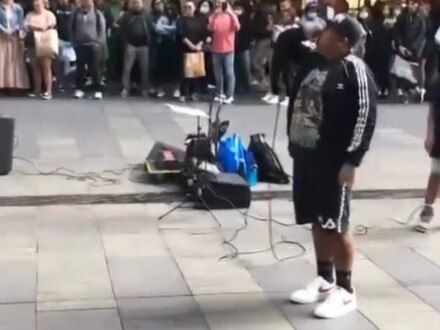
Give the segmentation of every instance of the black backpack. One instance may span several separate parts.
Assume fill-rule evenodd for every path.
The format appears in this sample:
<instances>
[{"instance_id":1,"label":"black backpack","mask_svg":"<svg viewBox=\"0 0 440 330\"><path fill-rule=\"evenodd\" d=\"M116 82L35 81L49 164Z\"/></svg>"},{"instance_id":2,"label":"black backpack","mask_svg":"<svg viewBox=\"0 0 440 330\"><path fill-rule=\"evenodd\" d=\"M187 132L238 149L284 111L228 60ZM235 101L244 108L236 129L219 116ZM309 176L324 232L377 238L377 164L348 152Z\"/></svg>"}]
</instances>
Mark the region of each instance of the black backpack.
<instances>
[{"instance_id":1,"label":"black backpack","mask_svg":"<svg viewBox=\"0 0 440 330\"><path fill-rule=\"evenodd\" d=\"M253 153L256 163L258 167L258 178L259 182L263 182L279 184L288 184L290 181L288 176L285 172L280 162L278 157L274 151L265 140L265 135L260 133L261 134L255 134L250 136L250 142L248 150Z\"/></svg>"}]
</instances>

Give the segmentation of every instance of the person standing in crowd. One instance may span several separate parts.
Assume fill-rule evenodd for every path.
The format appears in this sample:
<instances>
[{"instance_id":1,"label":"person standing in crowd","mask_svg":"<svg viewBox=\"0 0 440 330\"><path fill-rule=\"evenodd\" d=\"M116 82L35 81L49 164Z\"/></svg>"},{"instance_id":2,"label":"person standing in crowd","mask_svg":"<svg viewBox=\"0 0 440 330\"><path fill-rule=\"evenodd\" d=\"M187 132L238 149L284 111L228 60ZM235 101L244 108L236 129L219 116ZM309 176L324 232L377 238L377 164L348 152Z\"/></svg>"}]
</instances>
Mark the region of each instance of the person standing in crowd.
<instances>
[{"instance_id":1,"label":"person standing in crowd","mask_svg":"<svg viewBox=\"0 0 440 330\"><path fill-rule=\"evenodd\" d=\"M382 1L376 1L372 9L371 29L372 41L371 45L368 49L366 60L368 64L375 76L379 89L379 97L385 99L388 95L390 87L390 71L392 52L392 43L393 25L390 25L391 22L387 22L386 20L391 18L390 8Z\"/></svg>"},{"instance_id":2,"label":"person standing in crowd","mask_svg":"<svg viewBox=\"0 0 440 330\"><path fill-rule=\"evenodd\" d=\"M249 92L252 80L251 65L251 59L250 50L253 37L252 24L250 13L246 8L245 4L240 1L236 1L234 5L234 11L239 20L240 26L240 30L237 32L235 42L235 68L237 80L237 91L244 94Z\"/></svg>"},{"instance_id":3,"label":"person standing in crowd","mask_svg":"<svg viewBox=\"0 0 440 330\"><path fill-rule=\"evenodd\" d=\"M29 88L29 78L27 74L24 59L24 51L22 43L19 37L19 32L21 31L24 19L23 8L12 0L4 0L0 5L0 89L19 89L24 90Z\"/></svg>"},{"instance_id":4,"label":"person standing in crowd","mask_svg":"<svg viewBox=\"0 0 440 330\"><path fill-rule=\"evenodd\" d=\"M142 95L147 95L149 79L149 48L148 48L150 37L149 19L144 9L142 0L131 0L131 5L128 11L124 13L118 22L119 30L125 44L124 66L122 80L123 90L121 94L124 98L128 96L130 92L130 79L133 66L137 60L139 64L142 84Z\"/></svg>"},{"instance_id":5,"label":"person standing in crowd","mask_svg":"<svg viewBox=\"0 0 440 330\"><path fill-rule=\"evenodd\" d=\"M213 71L212 59L211 52L211 45L212 39L209 33L204 46L205 71L206 76L200 80L201 88L202 93L208 93L208 85L215 85L215 79ZM206 0L202 0L198 5L196 10L195 15L201 18L205 23L207 27L209 23L209 18L213 12L214 6L212 2Z\"/></svg>"},{"instance_id":6,"label":"person standing in crowd","mask_svg":"<svg viewBox=\"0 0 440 330\"><path fill-rule=\"evenodd\" d=\"M153 7L152 11L153 15L152 30L152 44L154 57L152 65L153 75L152 83L154 87L153 91L158 98L163 98L165 95L164 85L170 84L174 86L173 98L180 98L180 90L178 87L178 80L180 76L180 61L178 61L179 55L176 38L177 9L169 5L166 5L163 0L155 0L151 3Z\"/></svg>"},{"instance_id":7,"label":"person standing in crowd","mask_svg":"<svg viewBox=\"0 0 440 330\"><path fill-rule=\"evenodd\" d=\"M75 98L83 98L85 95L84 90L86 78L86 65L92 79L92 84L91 88L95 99L102 99L102 77L104 50L106 39L106 24L104 16L100 11L96 9L93 0L82 0L82 5L74 13L72 19L71 32L72 40L75 50L77 59L76 80L76 85Z\"/></svg>"},{"instance_id":8,"label":"person standing in crowd","mask_svg":"<svg viewBox=\"0 0 440 330\"><path fill-rule=\"evenodd\" d=\"M57 28L59 40L59 55L56 61L56 75L58 88L61 92L68 88L67 75L70 70L70 64L76 60L75 53L71 42L70 31L70 26L73 13L75 9L74 5L67 0L58 0L58 5L54 11L57 19Z\"/></svg>"},{"instance_id":9,"label":"person standing in crowd","mask_svg":"<svg viewBox=\"0 0 440 330\"><path fill-rule=\"evenodd\" d=\"M326 24L325 20L318 16L319 5L316 0L312 0L306 5L303 16L300 22L301 25L307 38L312 39L316 37L317 33L321 31L325 28Z\"/></svg>"},{"instance_id":10,"label":"person standing in crowd","mask_svg":"<svg viewBox=\"0 0 440 330\"><path fill-rule=\"evenodd\" d=\"M209 29L212 33L212 52L214 71L217 88L219 94L216 100L230 105L234 100L234 96L236 80L235 76L234 67L235 41L235 34L240 29L240 25L238 17L233 11L229 3L224 0L216 0L216 8L209 21ZM224 94L224 78L226 78L226 94Z\"/></svg>"},{"instance_id":11,"label":"person standing in crowd","mask_svg":"<svg viewBox=\"0 0 440 330\"><path fill-rule=\"evenodd\" d=\"M55 15L50 11L46 9L42 0L34 0L33 4L34 8L32 12L28 13L24 22L24 26L27 32L26 39L28 43L28 47L29 57L31 58L32 66L32 72L34 83L34 92L28 96L34 97L40 94L43 99L48 100L52 99L52 86L53 82L52 69L52 64L53 60L52 56L37 56L36 47L34 37L34 32L44 32L49 30L55 28L57 23ZM42 85L44 82L45 92L42 93Z\"/></svg>"},{"instance_id":12,"label":"person standing in crowd","mask_svg":"<svg viewBox=\"0 0 440 330\"><path fill-rule=\"evenodd\" d=\"M199 53L202 58L203 56L203 46L208 35L207 25L204 19L198 16L195 16L195 5L192 0L188 0L184 5L183 15L178 19L177 26L178 39L181 44L182 52L182 69L185 65L185 59L193 54ZM182 71L181 84L181 94L180 101L184 102L188 100L193 101L198 101L198 93L200 90L199 82L201 77L186 77L184 68ZM193 65L197 65L200 63L193 63ZM203 70L204 68L204 61L203 63Z\"/></svg>"},{"instance_id":13,"label":"person standing in crowd","mask_svg":"<svg viewBox=\"0 0 440 330\"><path fill-rule=\"evenodd\" d=\"M254 37L255 45L252 53L252 65L255 80L251 83L256 86L260 85L264 90L268 84L266 80L266 71L268 63L270 62L272 50L272 38L275 21L274 14L268 5L259 4L254 13L252 20L252 24L254 32Z\"/></svg>"},{"instance_id":14,"label":"person standing in crowd","mask_svg":"<svg viewBox=\"0 0 440 330\"><path fill-rule=\"evenodd\" d=\"M274 25L272 37L272 44L277 46L277 42L280 34L281 34L287 30L294 28L299 29L302 27L296 22L296 9L291 6L289 1L285 1L280 4L280 14L275 25ZM289 88L290 83L288 83L289 72L288 68L284 68L288 70L282 73L278 70L270 67L270 71L271 85L274 84L273 80L280 80L280 75L284 76L282 80L283 89L281 93L273 94L270 92L263 97L263 101L267 102L270 104L276 104L282 100L282 104L287 106L288 98L286 93ZM280 64L276 63L277 60L273 60L271 55L271 64L277 66L275 67L280 68ZM285 5L286 2L289 5ZM276 82L277 84L280 82Z\"/></svg>"},{"instance_id":15,"label":"person standing in crowd","mask_svg":"<svg viewBox=\"0 0 440 330\"><path fill-rule=\"evenodd\" d=\"M440 26L440 17L438 9L438 5L434 6L427 2L422 3L422 11L425 15L426 19L426 41L425 45L423 58L426 62L425 67L425 88L429 88L437 79L438 73L438 47L435 41L435 36Z\"/></svg>"},{"instance_id":16,"label":"person standing in crowd","mask_svg":"<svg viewBox=\"0 0 440 330\"><path fill-rule=\"evenodd\" d=\"M434 206L440 187L440 92L440 80L437 79L430 87L426 96L429 106L425 143L425 149L431 159L431 169L425 194L424 206L421 212L419 222L415 225L415 230L422 233L426 233L429 229L429 226L434 217Z\"/></svg>"},{"instance_id":17,"label":"person standing in crowd","mask_svg":"<svg viewBox=\"0 0 440 330\"><path fill-rule=\"evenodd\" d=\"M418 63L419 67L418 69L419 73L417 91L420 95L421 100L424 100L425 88L425 77L423 63L423 52L426 41L426 18L420 10L420 5L419 0L409 0L406 7L397 19L395 27L395 43L398 54L405 60ZM403 97L404 95L401 83L398 83L398 96Z\"/></svg>"},{"instance_id":18,"label":"person standing in crowd","mask_svg":"<svg viewBox=\"0 0 440 330\"><path fill-rule=\"evenodd\" d=\"M312 223L312 230L317 266L317 277L303 289L296 290L291 295L291 301L300 304L313 304L323 300L315 309L314 316L321 318L337 318L357 310L356 292L352 284L352 274L355 252L355 248L349 229L351 191L355 180L356 171L369 148L376 124L377 92L373 76L363 60L352 54L352 49L363 36L358 21L348 15L340 14L333 21L329 21L327 27L321 34L317 43L317 52L307 52L295 78L294 89L288 111L288 119L290 150L294 160L294 202L297 224Z\"/></svg>"}]
</instances>

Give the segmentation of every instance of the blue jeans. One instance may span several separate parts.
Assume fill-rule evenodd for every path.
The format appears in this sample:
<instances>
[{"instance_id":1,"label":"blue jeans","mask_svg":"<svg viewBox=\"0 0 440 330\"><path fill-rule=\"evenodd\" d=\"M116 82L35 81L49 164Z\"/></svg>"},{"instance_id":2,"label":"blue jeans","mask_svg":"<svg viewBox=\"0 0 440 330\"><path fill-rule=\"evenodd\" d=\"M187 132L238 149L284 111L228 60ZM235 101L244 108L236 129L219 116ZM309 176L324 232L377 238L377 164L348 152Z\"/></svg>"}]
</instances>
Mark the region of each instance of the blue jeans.
<instances>
[{"instance_id":1,"label":"blue jeans","mask_svg":"<svg viewBox=\"0 0 440 330\"><path fill-rule=\"evenodd\" d=\"M233 97L234 94L236 81L234 69L234 52L229 53L212 53L212 57L214 72L215 77L218 91L219 91L220 95L224 95L225 77L226 79L226 87L227 85L226 94L226 98Z\"/></svg>"}]
</instances>

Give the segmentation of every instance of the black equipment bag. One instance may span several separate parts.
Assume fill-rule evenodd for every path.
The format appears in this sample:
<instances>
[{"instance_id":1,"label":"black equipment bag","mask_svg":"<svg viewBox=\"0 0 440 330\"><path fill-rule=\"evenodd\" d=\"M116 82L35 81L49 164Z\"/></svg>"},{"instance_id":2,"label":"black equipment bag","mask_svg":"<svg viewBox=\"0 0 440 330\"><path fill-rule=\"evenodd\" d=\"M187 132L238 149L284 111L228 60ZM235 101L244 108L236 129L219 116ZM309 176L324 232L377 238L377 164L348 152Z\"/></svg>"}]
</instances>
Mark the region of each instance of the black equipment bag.
<instances>
[{"instance_id":1,"label":"black equipment bag","mask_svg":"<svg viewBox=\"0 0 440 330\"><path fill-rule=\"evenodd\" d=\"M253 153L256 163L258 167L258 178L259 182L263 182L279 184L288 184L290 181L288 176L285 172L282 166L278 157L274 151L265 140L265 135L261 133L257 134L251 135L248 150Z\"/></svg>"}]
</instances>

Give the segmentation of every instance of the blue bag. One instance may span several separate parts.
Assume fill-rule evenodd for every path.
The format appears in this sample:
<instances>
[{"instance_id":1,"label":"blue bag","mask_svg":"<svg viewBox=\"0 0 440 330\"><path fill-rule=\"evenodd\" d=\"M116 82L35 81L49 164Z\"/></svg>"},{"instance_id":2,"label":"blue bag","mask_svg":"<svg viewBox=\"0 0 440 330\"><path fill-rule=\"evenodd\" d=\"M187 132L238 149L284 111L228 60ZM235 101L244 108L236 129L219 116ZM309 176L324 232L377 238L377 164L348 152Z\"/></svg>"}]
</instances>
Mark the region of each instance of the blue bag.
<instances>
[{"instance_id":1,"label":"blue bag","mask_svg":"<svg viewBox=\"0 0 440 330\"><path fill-rule=\"evenodd\" d=\"M219 145L218 156L220 164L224 172L229 173L236 173L242 176L252 186L257 185L257 166L253 154L247 150L242 138L236 134L232 134L221 139Z\"/></svg>"}]
</instances>

